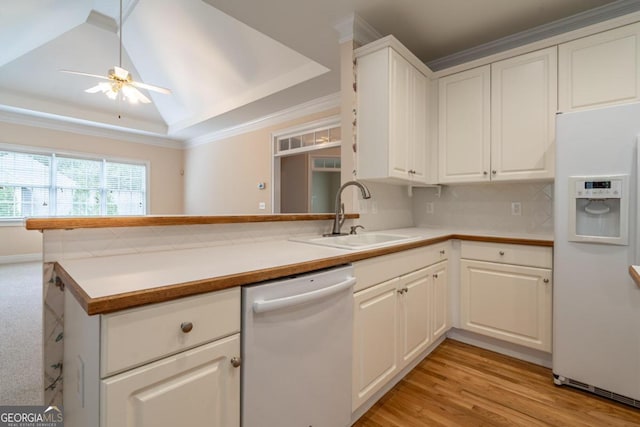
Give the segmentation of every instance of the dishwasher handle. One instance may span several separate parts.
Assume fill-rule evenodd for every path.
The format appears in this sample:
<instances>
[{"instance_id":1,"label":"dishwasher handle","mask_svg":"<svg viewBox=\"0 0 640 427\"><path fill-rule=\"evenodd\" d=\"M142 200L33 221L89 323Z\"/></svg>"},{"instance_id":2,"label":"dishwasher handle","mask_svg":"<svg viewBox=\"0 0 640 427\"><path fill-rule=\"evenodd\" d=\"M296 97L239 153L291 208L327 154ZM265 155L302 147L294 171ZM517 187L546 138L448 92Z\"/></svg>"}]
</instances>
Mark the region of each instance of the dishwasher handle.
<instances>
[{"instance_id":1,"label":"dishwasher handle","mask_svg":"<svg viewBox=\"0 0 640 427\"><path fill-rule=\"evenodd\" d=\"M281 309L317 300L325 297L330 296L347 289L353 286L356 282L356 277L350 277L349 279L331 286L306 293L292 296L269 300L255 301L253 304L253 311L256 313L262 313Z\"/></svg>"}]
</instances>

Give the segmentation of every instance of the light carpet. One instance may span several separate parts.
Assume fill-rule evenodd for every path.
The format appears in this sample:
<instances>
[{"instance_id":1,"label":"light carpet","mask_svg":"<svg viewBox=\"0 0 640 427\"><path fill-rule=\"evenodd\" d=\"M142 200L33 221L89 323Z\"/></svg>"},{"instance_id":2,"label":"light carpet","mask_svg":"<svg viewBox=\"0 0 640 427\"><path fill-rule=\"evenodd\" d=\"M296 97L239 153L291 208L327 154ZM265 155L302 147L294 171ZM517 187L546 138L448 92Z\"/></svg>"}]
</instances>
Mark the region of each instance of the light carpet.
<instances>
[{"instance_id":1,"label":"light carpet","mask_svg":"<svg viewBox=\"0 0 640 427\"><path fill-rule=\"evenodd\" d=\"M42 262L30 262L17 264L0 264L0 405L41 405L43 401L42 330Z\"/></svg>"}]
</instances>

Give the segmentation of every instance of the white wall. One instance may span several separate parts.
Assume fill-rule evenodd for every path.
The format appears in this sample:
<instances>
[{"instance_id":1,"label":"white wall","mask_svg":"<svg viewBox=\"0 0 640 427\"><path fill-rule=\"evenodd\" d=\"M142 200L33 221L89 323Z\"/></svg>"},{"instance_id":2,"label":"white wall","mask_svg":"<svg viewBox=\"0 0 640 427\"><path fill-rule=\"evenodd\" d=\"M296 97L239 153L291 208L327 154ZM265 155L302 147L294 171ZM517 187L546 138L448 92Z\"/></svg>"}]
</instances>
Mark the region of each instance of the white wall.
<instances>
[{"instance_id":1,"label":"white wall","mask_svg":"<svg viewBox=\"0 0 640 427\"><path fill-rule=\"evenodd\" d=\"M304 123L336 115L340 110L335 108L329 110L258 130L197 146L185 150L185 188L184 199L185 213L190 215L257 214L272 213L272 133ZM261 211L258 207L260 202L265 202L266 209ZM257 189L260 182L267 183L264 190Z\"/></svg>"},{"instance_id":2,"label":"white wall","mask_svg":"<svg viewBox=\"0 0 640 427\"><path fill-rule=\"evenodd\" d=\"M129 142L109 138L86 135L2 122L0 126L0 143L31 147L38 147L49 150L146 161L150 162L150 178L149 187L150 193L149 214L183 214L183 178L181 174L183 166L183 154L182 150ZM9 227L0 227L0 259L14 257L20 255L38 253L42 251L42 239L39 232L25 230L23 226Z\"/></svg>"}]
</instances>

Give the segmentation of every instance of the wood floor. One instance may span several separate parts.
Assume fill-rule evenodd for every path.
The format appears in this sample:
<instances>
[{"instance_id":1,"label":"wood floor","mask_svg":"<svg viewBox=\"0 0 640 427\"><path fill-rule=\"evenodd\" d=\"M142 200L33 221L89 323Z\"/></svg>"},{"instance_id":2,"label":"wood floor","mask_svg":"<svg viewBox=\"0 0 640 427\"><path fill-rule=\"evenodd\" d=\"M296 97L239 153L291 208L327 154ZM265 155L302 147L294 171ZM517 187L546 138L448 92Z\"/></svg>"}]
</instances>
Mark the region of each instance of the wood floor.
<instances>
[{"instance_id":1,"label":"wood floor","mask_svg":"<svg viewBox=\"0 0 640 427\"><path fill-rule=\"evenodd\" d=\"M354 425L358 427L469 426L640 426L640 410L564 386L553 385L551 370L539 366L447 339L388 393Z\"/></svg>"}]
</instances>

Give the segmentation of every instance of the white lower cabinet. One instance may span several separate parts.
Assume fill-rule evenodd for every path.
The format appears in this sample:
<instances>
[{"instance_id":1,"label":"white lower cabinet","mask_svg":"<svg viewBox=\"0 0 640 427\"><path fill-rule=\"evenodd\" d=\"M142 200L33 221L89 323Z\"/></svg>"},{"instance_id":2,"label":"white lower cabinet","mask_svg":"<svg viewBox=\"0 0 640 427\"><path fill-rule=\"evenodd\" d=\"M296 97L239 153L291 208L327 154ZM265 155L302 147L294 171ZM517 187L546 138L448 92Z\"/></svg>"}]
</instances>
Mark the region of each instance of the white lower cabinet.
<instances>
[{"instance_id":1,"label":"white lower cabinet","mask_svg":"<svg viewBox=\"0 0 640 427\"><path fill-rule=\"evenodd\" d=\"M527 247L515 245L503 245L487 243L462 242L460 305L461 327L467 330L545 352L551 352L552 292L551 249L542 247ZM474 256L481 259L465 259L464 256ZM507 259L514 263L506 263Z\"/></svg>"},{"instance_id":2,"label":"white lower cabinet","mask_svg":"<svg viewBox=\"0 0 640 427\"><path fill-rule=\"evenodd\" d=\"M64 359L65 375L64 414L66 427L146 427L203 426L238 427L240 423L240 287L89 317L69 292L65 293L65 324Z\"/></svg>"},{"instance_id":3,"label":"white lower cabinet","mask_svg":"<svg viewBox=\"0 0 640 427\"><path fill-rule=\"evenodd\" d=\"M396 278L360 292L354 294L354 339L352 401L352 410L356 409L385 384L399 371L399 365L396 342L398 341L400 319L397 295L399 279Z\"/></svg>"},{"instance_id":4,"label":"white lower cabinet","mask_svg":"<svg viewBox=\"0 0 640 427\"><path fill-rule=\"evenodd\" d=\"M429 251L445 260L383 282L360 291L354 294L354 336L352 410L356 410L426 349L449 328L446 248L443 246ZM380 257L378 265L385 265L385 257ZM373 270L377 267L369 265Z\"/></svg>"},{"instance_id":5,"label":"white lower cabinet","mask_svg":"<svg viewBox=\"0 0 640 427\"><path fill-rule=\"evenodd\" d=\"M181 353L101 381L101 426L106 427L164 427L187 426L239 426L239 416L240 370L232 366L229 355L240 354L240 338L239 334Z\"/></svg>"}]
</instances>

